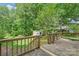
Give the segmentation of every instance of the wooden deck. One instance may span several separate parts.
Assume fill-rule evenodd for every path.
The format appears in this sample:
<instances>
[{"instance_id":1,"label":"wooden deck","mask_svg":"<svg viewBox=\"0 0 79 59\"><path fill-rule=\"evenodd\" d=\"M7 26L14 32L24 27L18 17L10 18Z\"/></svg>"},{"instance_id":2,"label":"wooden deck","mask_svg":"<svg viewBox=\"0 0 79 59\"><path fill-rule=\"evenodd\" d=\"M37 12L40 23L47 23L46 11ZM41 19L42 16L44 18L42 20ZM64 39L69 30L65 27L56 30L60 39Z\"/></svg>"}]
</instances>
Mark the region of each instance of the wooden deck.
<instances>
[{"instance_id":1,"label":"wooden deck","mask_svg":"<svg viewBox=\"0 0 79 59\"><path fill-rule=\"evenodd\" d=\"M51 34L46 37L48 37L47 42L49 42L44 45L40 45L40 41L41 43L40 38L42 41L41 36L37 36L35 37L36 36L31 36L23 38L18 38L10 39L0 40L0 56L20 56L18 55L27 56L79 56L79 41L73 41L66 39L61 38L60 35L56 34ZM14 45L15 43L16 45L17 46ZM5 46L4 44L5 42ZM20 42L20 46L19 44Z\"/></svg>"},{"instance_id":2,"label":"wooden deck","mask_svg":"<svg viewBox=\"0 0 79 59\"><path fill-rule=\"evenodd\" d=\"M40 49L37 49L29 53L24 55L25 56L30 56L28 55L33 56L79 56L79 41L73 41L66 39L61 39L54 42L56 43L53 44L46 44L40 47Z\"/></svg>"},{"instance_id":3,"label":"wooden deck","mask_svg":"<svg viewBox=\"0 0 79 59\"><path fill-rule=\"evenodd\" d=\"M51 56L51 55L41 49L35 49L35 50L28 53L23 56Z\"/></svg>"},{"instance_id":4,"label":"wooden deck","mask_svg":"<svg viewBox=\"0 0 79 59\"><path fill-rule=\"evenodd\" d=\"M72 41L65 39L61 39L54 42L56 43L53 44L47 44L42 46L42 48L43 48L48 51L52 54L54 54L58 56L79 56L79 41Z\"/></svg>"}]
</instances>

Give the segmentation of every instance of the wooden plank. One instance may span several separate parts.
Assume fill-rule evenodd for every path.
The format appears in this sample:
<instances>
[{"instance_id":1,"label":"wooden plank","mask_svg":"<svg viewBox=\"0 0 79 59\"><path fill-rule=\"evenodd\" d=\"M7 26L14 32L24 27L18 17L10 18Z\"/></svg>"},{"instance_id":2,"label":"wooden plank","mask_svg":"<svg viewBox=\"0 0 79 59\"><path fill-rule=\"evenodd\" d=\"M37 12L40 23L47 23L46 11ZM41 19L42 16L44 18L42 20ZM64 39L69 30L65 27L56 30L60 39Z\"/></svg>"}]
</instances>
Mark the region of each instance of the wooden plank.
<instances>
[{"instance_id":1,"label":"wooden plank","mask_svg":"<svg viewBox=\"0 0 79 59\"><path fill-rule=\"evenodd\" d=\"M21 51L20 49L22 55L22 39L21 41Z\"/></svg>"},{"instance_id":2,"label":"wooden plank","mask_svg":"<svg viewBox=\"0 0 79 59\"><path fill-rule=\"evenodd\" d=\"M38 42L38 48L40 48L40 38L39 37L37 38Z\"/></svg>"},{"instance_id":3,"label":"wooden plank","mask_svg":"<svg viewBox=\"0 0 79 59\"><path fill-rule=\"evenodd\" d=\"M22 56L26 54L35 50L35 49L39 49L37 48L38 47L34 48L31 50L29 50L23 53L18 55L18 56Z\"/></svg>"},{"instance_id":4,"label":"wooden plank","mask_svg":"<svg viewBox=\"0 0 79 59\"><path fill-rule=\"evenodd\" d=\"M1 42L0 44L0 57L1 55Z\"/></svg>"},{"instance_id":5,"label":"wooden plank","mask_svg":"<svg viewBox=\"0 0 79 59\"><path fill-rule=\"evenodd\" d=\"M13 40L11 46L12 44L12 57L13 55Z\"/></svg>"},{"instance_id":6,"label":"wooden plank","mask_svg":"<svg viewBox=\"0 0 79 59\"><path fill-rule=\"evenodd\" d=\"M6 42L6 56L8 56L8 42Z\"/></svg>"},{"instance_id":7,"label":"wooden plank","mask_svg":"<svg viewBox=\"0 0 79 59\"><path fill-rule=\"evenodd\" d=\"M12 41L14 41L26 39L30 38L28 39L36 37L42 37L40 36L28 36L26 37L21 38L17 38L5 39L1 39L0 42L5 42L9 41L7 42Z\"/></svg>"},{"instance_id":8,"label":"wooden plank","mask_svg":"<svg viewBox=\"0 0 79 59\"><path fill-rule=\"evenodd\" d=\"M17 45L16 52L18 56L18 39L17 41Z\"/></svg>"},{"instance_id":9,"label":"wooden plank","mask_svg":"<svg viewBox=\"0 0 79 59\"><path fill-rule=\"evenodd\" d=\"M39 48L41 49L45 52L52 56L57 56L46 49L42 47Z\"/></svg>"},{"instance_id":10,"label":"wooden plank","mask_svg":"<svg viewBox=\"0 0 79 59\"><path fill-rule=\"evenodd\" d=\"M48 44L52 43L51 42L51 39L49 34L48 36Z\"/></svg>"},{"instance_id":11,"label":"wooden plank","mask_svg":"<svg viewBox=\"0 0 79 59\"><path fill-rule=\"evenodd\" d=\"M16 47L16 52L18 56L19 53L18 53L18 40L20 40L21 41L21 48L20 49L21 54L23 54L23 51L22 50L24 50L26 52L26 40L28 40L28 44L30 44L28 45L28 51L32 50L33 48L32 48L32 45L33 47L35 46L35 48L40 48L40 36L28 36L28 37L24 37L25 38L3 39L3 40L0 40L1 43L6 43L6 54L8 56L8 53L9 53L8 48L9 47L8 44L9 42L12 42L11 47L12 49L11 50L12 50L12 53L11 54L13 55L13 41L16 41L17 44L17 47ZM24 39L25 47L22 46L23 43L22 42ZM0 55L1 55L1 45L0 45ZM32 38L36 38L35 40L32 41ZM37 46L33 45L33 44L37 43ZM35 42L37 40L37 42ZM32 44L32 43L34 43ZM31 41L32 41L32 42Z\"/></svg>"}]
</instances>

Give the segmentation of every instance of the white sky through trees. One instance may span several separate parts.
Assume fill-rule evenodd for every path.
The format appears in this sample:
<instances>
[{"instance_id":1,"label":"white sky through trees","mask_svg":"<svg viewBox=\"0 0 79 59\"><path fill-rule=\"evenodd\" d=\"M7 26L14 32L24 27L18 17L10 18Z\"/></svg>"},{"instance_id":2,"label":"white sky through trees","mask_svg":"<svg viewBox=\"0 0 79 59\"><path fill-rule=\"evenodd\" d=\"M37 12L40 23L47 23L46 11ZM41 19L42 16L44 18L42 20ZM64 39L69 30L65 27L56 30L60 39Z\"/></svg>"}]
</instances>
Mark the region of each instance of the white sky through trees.
<instances>
[{"instance_id":1,"label":"white sky through trees","mask_svg":"<svg viewBox=\"0 0 79 59\"><path fill-rule=\"evenodd\" d=\"M6 6L9 10L14 9L16 9L16 4L14 3L0 3L0 6Z\"/></svg>"}]
</instances>

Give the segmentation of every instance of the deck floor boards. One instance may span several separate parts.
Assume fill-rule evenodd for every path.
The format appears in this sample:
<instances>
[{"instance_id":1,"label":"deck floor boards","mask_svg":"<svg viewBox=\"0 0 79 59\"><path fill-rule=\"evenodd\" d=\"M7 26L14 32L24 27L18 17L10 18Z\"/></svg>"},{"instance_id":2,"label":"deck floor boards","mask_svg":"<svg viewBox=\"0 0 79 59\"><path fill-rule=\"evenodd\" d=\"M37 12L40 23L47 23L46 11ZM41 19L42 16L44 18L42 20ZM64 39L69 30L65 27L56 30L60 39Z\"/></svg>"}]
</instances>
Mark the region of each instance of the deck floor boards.
<instances>
[{"instance_id":1,"label":"deck floor boards","mask_svg":"<svg viewBox=\"0 0 79 59\"><path fill-rule=\"evenodd\" d=\"M79 56L79 41L74 41L63 39L61 39L54 42L56 43L53 44L47 44L42 46L43 48L49 51L58 56Z\"/></svg>"},{"instance_id":2,"label":"deck floor boards","mask_svg":"<svg viewBox=\"0 0 79 59\"><path fill-rule=\"evenodd\" d=\"M35 50L24 55L25 56L51 56L49 54L40 49L35 49Z\"/></svg>"}]
</instances>

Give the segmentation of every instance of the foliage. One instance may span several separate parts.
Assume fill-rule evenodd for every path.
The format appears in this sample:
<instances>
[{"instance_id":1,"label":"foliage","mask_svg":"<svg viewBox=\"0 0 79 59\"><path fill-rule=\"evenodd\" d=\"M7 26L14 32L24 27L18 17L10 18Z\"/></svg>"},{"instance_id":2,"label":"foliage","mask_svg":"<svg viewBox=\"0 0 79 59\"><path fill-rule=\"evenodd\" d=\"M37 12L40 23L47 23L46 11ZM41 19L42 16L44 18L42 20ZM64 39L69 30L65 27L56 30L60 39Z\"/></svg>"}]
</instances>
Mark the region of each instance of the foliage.
<instances>
[{"instance_id":1,"label":"foliage","mask_svg":"<svg viewBox=\"0 0 79 59\"><path fill-rule=\"evenodd\" d=\"M69 25L68 22L69 22L68 18L75 18L79 16L79 11L78 13L79 9L79 4L62 4L64 3L60 4L43 4L39 3L41 4L35 3L37 4L30 4L32 3L28 4L29 3L25 4L21 4L23 3L19 4L17 2L16 7L15 11L14 9L10 10L6 7L1 7L0 5L0 38L10 37L14 36L13 37L20 35L24 35L22 36L28 35L32 35L32 33L34 30L38 30L38 31L40 30L45 32L46 33L54 31L56 28L62 25ZM75 25L73 25L71 26L70 24L71 30L72 28L76 30L78 30L79 28L75 27Z\"/></svg>"}]
</instances>

